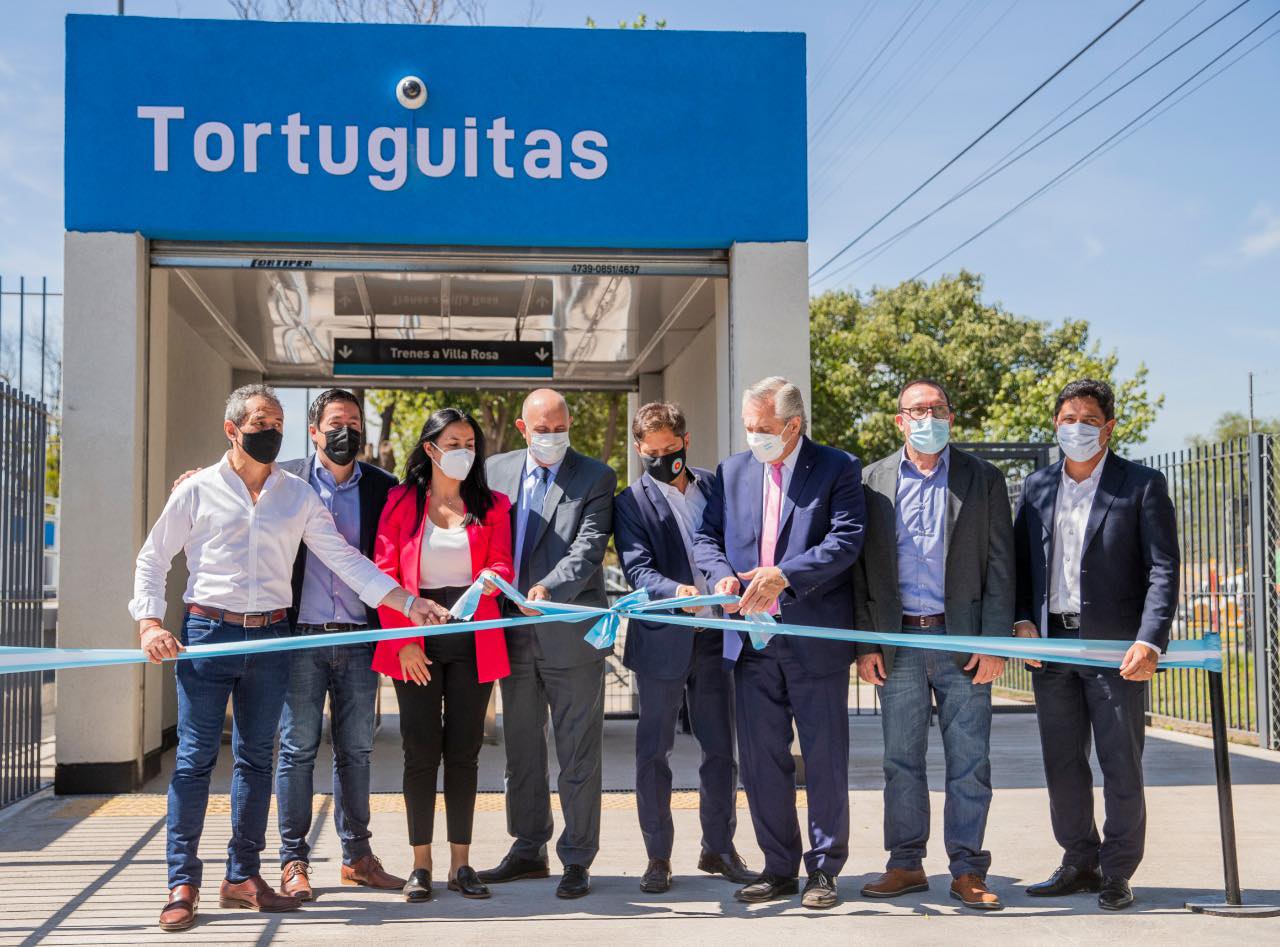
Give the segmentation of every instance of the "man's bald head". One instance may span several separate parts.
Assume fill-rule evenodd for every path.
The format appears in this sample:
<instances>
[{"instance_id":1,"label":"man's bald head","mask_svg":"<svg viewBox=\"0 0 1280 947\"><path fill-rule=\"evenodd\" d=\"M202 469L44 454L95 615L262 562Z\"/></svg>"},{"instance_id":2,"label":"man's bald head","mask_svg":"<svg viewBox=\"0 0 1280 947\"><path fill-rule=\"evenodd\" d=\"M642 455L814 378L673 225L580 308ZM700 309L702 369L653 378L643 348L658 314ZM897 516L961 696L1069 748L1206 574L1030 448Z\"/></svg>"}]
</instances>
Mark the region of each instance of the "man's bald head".
<instances>
[{"instance_id":1,"label":"man's bald head","mask_svg":"<svg viewBox=\"0 0 1280 947\"><path fill-rule=\"evenodd\" d=\"M564 396L558 391L548 388L542 388L530 392L523 402L521 418L516 421L516 426L527 441L532 434L564 433L568 431L571 424L570 412Z\"/></svg>"},{"instance_id":2,"label":"man's bald head","mask_svg":"<svg viewBox=\"0 0 1280 947\"><path fill-rule=\"evenodd\" d=\"M569 410L565 397L559 392L550 388L540 388L529 393L523 402L521 416L530 427L535 428L538 419L551 415L563 416L567 427L569 416Z\"/></svg>"}]
</instances>

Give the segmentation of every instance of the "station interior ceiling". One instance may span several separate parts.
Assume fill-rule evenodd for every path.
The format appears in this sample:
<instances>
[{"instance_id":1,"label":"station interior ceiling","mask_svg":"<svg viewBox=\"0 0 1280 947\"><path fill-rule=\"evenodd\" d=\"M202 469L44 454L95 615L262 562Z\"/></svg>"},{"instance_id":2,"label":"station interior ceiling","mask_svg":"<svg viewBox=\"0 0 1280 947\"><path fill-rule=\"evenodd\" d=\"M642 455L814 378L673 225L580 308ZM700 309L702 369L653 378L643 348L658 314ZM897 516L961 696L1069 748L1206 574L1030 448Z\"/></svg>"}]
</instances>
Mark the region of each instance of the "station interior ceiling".
<instances>
[{"instance_id":1,"label":"station interior ceiling","mask_svg":"<svg viewBox=\"0 0 1280 947\"><path fill-rule=\"evenodd\" d=\"M528 253L338 254L291 248L285 253L254 248L235 251L162 245L152 252L152 275L166 273L168 305L235 368L258 373L273 385L316 388L334 383L374 387L528 387L529 379L419 378L334 376L335 340L347 338L537 341L551 343L554 355L554 385L570 389L636 389L640 375L664 370L715 317L717 302L727 284L727 262L714 254L669 255L665 258L596 264L585 253Z\"/></svg>"}]
</instances>

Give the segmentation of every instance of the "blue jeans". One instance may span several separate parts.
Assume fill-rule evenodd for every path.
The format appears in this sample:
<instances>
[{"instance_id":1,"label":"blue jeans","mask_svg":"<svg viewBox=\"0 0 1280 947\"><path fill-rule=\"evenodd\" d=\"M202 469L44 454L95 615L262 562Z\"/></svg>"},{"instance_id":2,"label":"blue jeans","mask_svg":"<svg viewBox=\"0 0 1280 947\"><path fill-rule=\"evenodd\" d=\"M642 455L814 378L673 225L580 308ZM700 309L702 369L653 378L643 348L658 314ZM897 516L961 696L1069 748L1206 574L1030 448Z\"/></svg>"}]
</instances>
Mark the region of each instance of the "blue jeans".
<instances>
[{"instance_id":1,"label":"blue jeans","mask_svg":"<svg viewBox=\"0 0 1280 947\"><path fill-rule=\"evenodd\" d=\"M932 692L936 699L945 760L944 840L953 877L972 873L985 879L992 857L982 846L992 793L989 754L991 715L991 685L975 685L951 652L898 647L887 682L879 688L882 713L885 776L884 807L885 848L890 852L887 868L921 870L931 825L926 760Z\"/></svg>"},{"instance_id":2,"label":"blue jeans","mask_svg":"<svg viewBox=\"0 0 1280 947\"><path fill-rule=\"evenodd\" d=\"M309 861L310 848L308 838L312 825L313 769L321 738L326 694L330 703L335 827L341 843L344 863L348 865L371 853L369 824L370 762L374 739L375 707L380 675L371 669L373 642L337 647L318 647L292 652L292 672L280 724L280 750L276 782L281 865L294 860Z\"/></svg>"},{"instance_id":3,"label":"blue jeans","mask_svg":"<svg viewBox=\"0 0 1280 947\"><path fill-rule=\"evenodd\" d=\"M290 655L286 651L260 654L180 660L176 665L178 708L176 765L168 792L167 858L170 889L183 884L201 886L203 865L197 854L206 815L210 777L218 756L228 698L232 700L234 765L231 786L231 835L225 877L237 884L259 873L272 788L271 781L274 742L290 671ZM290 633L286 621L260 628L250 628L187 614L180 635L184 644L215 644L285 636Z\"/></svg>"}]
</instances>

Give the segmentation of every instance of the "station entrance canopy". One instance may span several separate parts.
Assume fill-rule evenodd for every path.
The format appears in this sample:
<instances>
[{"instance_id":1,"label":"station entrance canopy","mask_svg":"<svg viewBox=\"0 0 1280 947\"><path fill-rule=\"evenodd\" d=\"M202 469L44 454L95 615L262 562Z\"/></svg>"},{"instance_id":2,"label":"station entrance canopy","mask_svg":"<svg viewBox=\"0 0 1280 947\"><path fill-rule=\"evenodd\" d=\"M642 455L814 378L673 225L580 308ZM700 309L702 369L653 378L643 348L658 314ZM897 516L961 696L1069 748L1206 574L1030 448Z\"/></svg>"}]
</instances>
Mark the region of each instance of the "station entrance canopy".
<instances>
[{"instance_id":1,"label":"station entrance canopy","mask_svg":"<svg viewBox=\"0 0 1280 947\"><path fill-rule=\"evenodd\" d=\"M799 34L617 31L312 24L69 16L67 35L66 228L73 232L136 232L148 239L151 264L175 276L171 297L184 318L233 364L279 384L316 385L332 379L418 384L428 373L374 371L380 363L334 357L357 340L544 342L558 382L580 387L634 387L639 373L658 371L714 316L714 281L727 277L732 243L804 241L806 233L804 42ZM544 374L502 371L497 364L475 375L496 384ZM439 383L463 383L457 371Z\"/></svg>"}]
</instances>

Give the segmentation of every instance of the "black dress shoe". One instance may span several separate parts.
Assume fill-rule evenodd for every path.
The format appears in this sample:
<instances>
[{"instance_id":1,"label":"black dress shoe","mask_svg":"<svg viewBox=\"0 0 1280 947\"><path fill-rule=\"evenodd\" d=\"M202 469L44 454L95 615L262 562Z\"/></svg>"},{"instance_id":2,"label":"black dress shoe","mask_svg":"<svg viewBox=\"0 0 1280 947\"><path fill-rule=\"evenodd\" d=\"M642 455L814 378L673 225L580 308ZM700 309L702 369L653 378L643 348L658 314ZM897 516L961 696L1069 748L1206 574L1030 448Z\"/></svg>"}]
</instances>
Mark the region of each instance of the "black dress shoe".
<instances>
[{"instance_id":1,"label":"black dress shoe","mask_svg":"<svg viewBox=\"0 0 1280 947\"><path fill-rule=\"evenodd\" d=\"M474 870L469 866L464 865L459 868L453 877L449 879L447 886L449 890L461 893L465 898L474 899L488 899L491 895L488 887L481 881Z\"/></svg>"},{"instance_id":2,"label":"black dress shoe","mask_svg":"<svg viewBox=\"0 0 1280 947\"><path fill-rule=\"evenodd\" d=\"M814 909L827 909L833 907L838 903L837 886L835 877L822 869L811 872L802 895L802 905L807 908Z\"/></svg>"},{"instance_id":3,"label":"black dress shoe","mask_svg":"<svg viewBox=\"0 0 1280 947\"><path fill-rule=\"evenodd\" d=\"M1134 903L1135 898L1127 879L1117 876L1108 876L1103 879L1098 901L1099 907L1106 910L1117 911L1127 908Z\"/></svg>"},{"instance_id":4,"label":"black dress shoe","mask_svg":"<svg viewBox=\"0 0 1280 947\"><path fill-rule=\"evenodd\" d=\"M718 854L704 851L701 855L697 866L699 870L712 874L718 874L737 884L745 885L750 883L756 879L757 875L748 868L743 859L735 850L725 854Z\"/></svg>"},{"instance_id":5,"label":"black dress shoe","mask_svg":"<svg viewBox=\"0 0 1280 947\"><path fill-rule=\"evenodd\" d=\"M403 897L408 902L424 902L432 900L432 883L430 871L423 869L414 869L405 884L403 891Z\"/></svg>"},{"instance_id":6,"label":"black dress shoe","mask_svg":"<svg viewBox=\"0 0 1280 947\"><path fill-rule=\"evenodd\" d=\"M519 880L549 878L549 870L547 862L541 860L524 858L509 853L502 860L498 866L492 869L478 871L477 880L488 884L501 883Z\"/></svg>"},{"instance_id":7,"label":"black dress shoe","mask_svg":"<svg viewBox=\"0 0 1280 947\"><path fill-rule=\"evenodd\" d=\"M661 858L651 858L645 872L642 877L640 887L643 892L653 894L665 893L670 890L672 877L671 868L669 860Z\"/></svg>"},{"instance_id":8,"label":"black dress shoe","mask_svg":"<svg viewBox=\"0 0 1280 947\"><path fill-rule=\"evenodd\" d=\"M748 903L756 903L794 895L799 892L798 878L764 873L734 893L735 899Z\"/></svg>"},{"instance_id":9,"label":"black dress shoe","mask_svg":"<svg viewBox=\"0 0 1280 947\"><path fill-rule=\"evenodd\" d=\"M1098 893L1102 884L1101 877L1096 869L1085 869L1062 864L1047 881L1029 885L1025 890L1027 895L1035 897L1058 897L1086 891Z\"/></svg>"},{"instance_id":10,"label":"black dress shoe","mask_svg":"<svg viewBox=\"0 0 1280 947\"><path fill-rule=\"evenodd\" d=\"M571 864L566 866L561 880L556 890L556 896L563 899L573 899L582 897L590 893L590 879L588 870L585 866Z\"/></svg>"}]
</instances>

